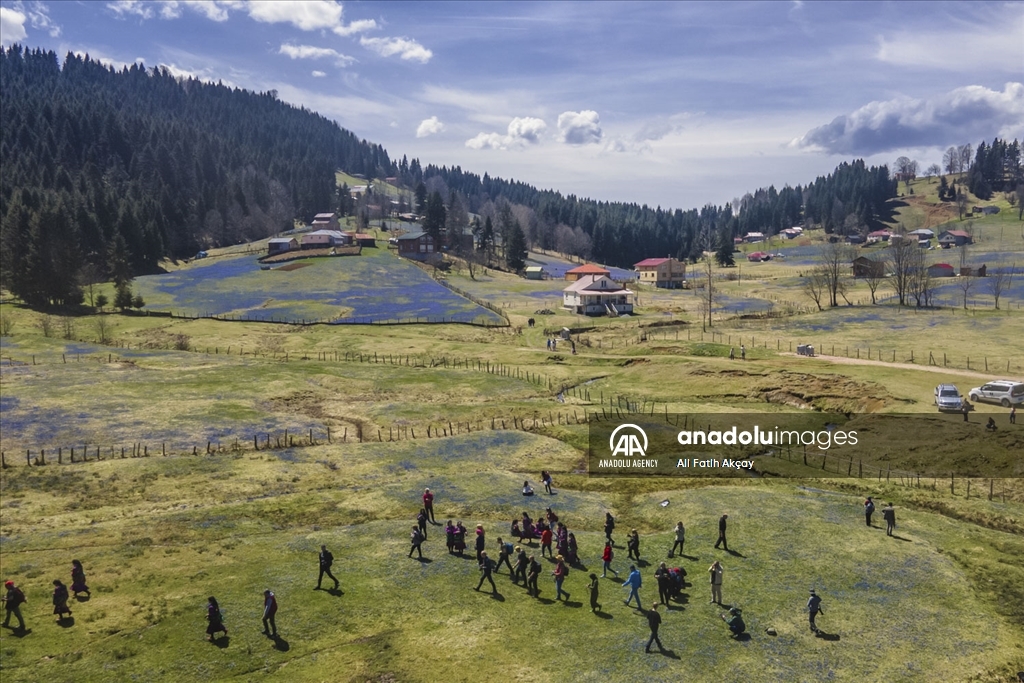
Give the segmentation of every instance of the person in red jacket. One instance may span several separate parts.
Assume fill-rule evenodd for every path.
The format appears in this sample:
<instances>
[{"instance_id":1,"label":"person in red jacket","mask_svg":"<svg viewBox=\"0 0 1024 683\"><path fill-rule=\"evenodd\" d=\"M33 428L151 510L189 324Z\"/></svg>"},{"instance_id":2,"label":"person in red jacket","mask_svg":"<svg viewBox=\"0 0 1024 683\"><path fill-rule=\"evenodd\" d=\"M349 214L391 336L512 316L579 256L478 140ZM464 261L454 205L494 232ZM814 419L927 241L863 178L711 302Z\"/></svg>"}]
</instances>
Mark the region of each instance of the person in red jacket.
<instances>
[{"instance_id":1,"label":"person in red jacket","mask_svg":"<svg viewBox=\"0 0 1024 683\"><path fill-rule=\"evenodd\" d=\"M606 542L602 556L603 564L603 569L602 578L606 577L607 570L611 570L618 578L618 572L611 567L610 564L614 556L611 541Z\"/></svg>"},{"instance_id":2,"label":"person in red jacket","mask_svg":"<svg viewBox=\"0 0 1024 683\"><path fill-rule=\"evenodd\" d=\"M546 551L549 556L553 556L552 549L552 541L553 535L550 528L545 528L541 535L542 555L543 558Z\"/></svg>"},{"instance_id":3,"label":"person in red jacket","mask_svg":"<svg viewBox=\"0 0 1024 683\"><path fill-rule=\"evenodd\" d=\"M432 524L436 524L436 520L434 516L433 503L434 495L429 488L426 488L422 497L424 510L427 514L431 523Z\"/></svg>"}]
</instances>

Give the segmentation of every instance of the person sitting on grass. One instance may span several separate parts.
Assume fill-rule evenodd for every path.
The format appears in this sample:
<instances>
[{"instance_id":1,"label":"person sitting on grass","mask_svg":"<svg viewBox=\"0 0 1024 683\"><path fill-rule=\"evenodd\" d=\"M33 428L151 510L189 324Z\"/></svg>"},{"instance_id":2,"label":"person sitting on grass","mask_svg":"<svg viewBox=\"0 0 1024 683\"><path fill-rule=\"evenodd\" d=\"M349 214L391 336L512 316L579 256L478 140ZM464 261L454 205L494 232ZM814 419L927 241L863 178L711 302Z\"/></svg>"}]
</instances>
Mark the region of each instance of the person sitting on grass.
<instances>
[{"instance_id":1,"label":"person sitting on grass","mask_svg":"<svg viewBox=\"0 0 1024 683\"><path fill-rule=\"evenodd\" d=\"M513 519L511 523L510 535L515 538L521 543L523 539L523 534L520 528L519 521L518 519Z\"/></svg>"},{"instance_id":2,"label":"person sitting on grass","mask_svg":"<svg viewBox=\"0 0 1024 683\"><path fill-rule=\"evenodd\" d=\"M528 481L524 481L522 492L522 496L534 496L534 491L530 485Z\"/></svg>"},{"instance_id":3,"label":"person sitting on grass","mask_svg":"<svg viewBox=\"0 0 1024 683\"><path fill-rule=\"evenodd\" d=\"M727 614L721 614L720 618L725 621L734 637L741 635L745 630L745 624L741 616L741 610L736 607L731 607Z\"/></svg>"},{"instance_id":4,"label":"person sitting on grass","mask_svg":"<svg viewBox=\"0 0 1024 683\"><path fill-rule=\"evenodd\" d=\"M985 429L993 432L997 430L997 427L994 418L989 417L987 421Z\"/></svg>"}]
</instances>

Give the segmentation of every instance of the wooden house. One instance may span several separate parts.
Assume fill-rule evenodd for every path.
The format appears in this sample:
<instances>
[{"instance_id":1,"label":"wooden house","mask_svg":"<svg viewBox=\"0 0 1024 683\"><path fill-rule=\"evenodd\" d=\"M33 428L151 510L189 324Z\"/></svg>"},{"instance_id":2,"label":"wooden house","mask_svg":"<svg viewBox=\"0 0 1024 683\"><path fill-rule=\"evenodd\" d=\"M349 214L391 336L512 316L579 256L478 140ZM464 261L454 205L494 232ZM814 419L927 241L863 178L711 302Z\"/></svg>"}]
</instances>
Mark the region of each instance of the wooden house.
<instances>
[{"instance_id":1,"label":"wooden house","mask_svg":"<svg viewBox=\"0 0 1024 683\"><path fill-rule=\"evenodd\" d=\"M648 258L635 264L638 274L638 279L640 283L653 285L657 287L670 289L681 288L685 286L686 265L674 258Z\"/></svg>"}]
</instances>

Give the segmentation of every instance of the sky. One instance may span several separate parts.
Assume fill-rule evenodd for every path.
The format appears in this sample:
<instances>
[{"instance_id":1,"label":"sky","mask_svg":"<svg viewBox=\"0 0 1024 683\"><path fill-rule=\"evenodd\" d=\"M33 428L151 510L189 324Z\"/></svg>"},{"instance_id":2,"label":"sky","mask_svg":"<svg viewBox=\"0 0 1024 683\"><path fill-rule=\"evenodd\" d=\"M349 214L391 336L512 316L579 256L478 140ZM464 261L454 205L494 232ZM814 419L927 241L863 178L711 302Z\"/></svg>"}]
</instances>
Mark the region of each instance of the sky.
<instances>
[{"instance_id":1,"label":"sky","mask_svg":"<svg viewBox=\"0 0 1024 683\"><path fill-rule=\"evenodd\" d=\"M117 68L132 62L256 91L276 90L281 100L316 111L370 142L382 144L394 159L408 158L516 180L582 197L685 209L728 202L760 187L806 184L846 160L863 158L871 164L891 164L901 155L917 160L922 170L941 159L948 146L1024 137L1024 3L942 2L683 2L503 2L165 1L107 0L36 2L0 0L1 43L87 54Z\"/></svg>"}]
</instances>

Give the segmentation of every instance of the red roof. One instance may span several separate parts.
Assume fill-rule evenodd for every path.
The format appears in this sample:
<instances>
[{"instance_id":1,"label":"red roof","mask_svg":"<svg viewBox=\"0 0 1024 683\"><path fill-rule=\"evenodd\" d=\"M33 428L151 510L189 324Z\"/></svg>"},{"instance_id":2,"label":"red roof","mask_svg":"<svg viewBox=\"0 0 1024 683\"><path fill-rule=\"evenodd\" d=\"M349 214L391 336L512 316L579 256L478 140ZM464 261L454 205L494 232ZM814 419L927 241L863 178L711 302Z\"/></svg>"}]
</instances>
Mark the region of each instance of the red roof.
<instances>
[{"instance_id":1,"label":"red roof","mask_svg":"<svg viewBox=\"0 0 1024 683\"><path fill-rule=\"evenodd\" d=\"M634 264L636 268L645 267L656 267L669 261L669 258L649 258L635 264Z\"/></svg>"},{"instance_id":2,"label":"red roof","mask_svg":"<svg viewBox=\"0 0 1024 683\"><path fill-rule=\"evenodd\" d=\"M586 275L593 274L606 275L610 274L610 271L594 264L585 264L569 270L568 269L567 274L575 274Z\"/></svg>"},{"instance_id":3,"label":"red roof","mask_svg":"<svg viewBox=\"0 0 1024 683\"><path fill-rule=\"evenodd\" d=\"M761 260L768 255L767 253L758 251L747 255L748 260Z\"/></svg>"},{"instance_id":4,"label":"red roof","mask_svg":"<svg viewBox=\"0 0 1024 683\"><path fill-rule=\"evenodd\" d=\"M953 266L949 264L945 263L937 263L932 266L932 268L937 268L955 270Z\"/></svg>"},{"instance_id":5,"label":"red roof","mask_svg":"<svg viewBox=\"0 0 1024 683\"><path fill-rule=\"evenodd\" d=\"M879 237L893 234L887 230L880 230L874 231L869 233L868 236L871 237L877 236Z\"/></svg>"}]
</instances>

